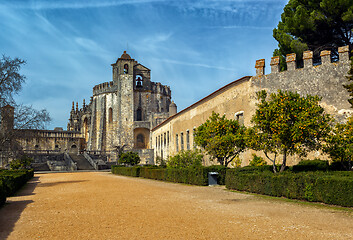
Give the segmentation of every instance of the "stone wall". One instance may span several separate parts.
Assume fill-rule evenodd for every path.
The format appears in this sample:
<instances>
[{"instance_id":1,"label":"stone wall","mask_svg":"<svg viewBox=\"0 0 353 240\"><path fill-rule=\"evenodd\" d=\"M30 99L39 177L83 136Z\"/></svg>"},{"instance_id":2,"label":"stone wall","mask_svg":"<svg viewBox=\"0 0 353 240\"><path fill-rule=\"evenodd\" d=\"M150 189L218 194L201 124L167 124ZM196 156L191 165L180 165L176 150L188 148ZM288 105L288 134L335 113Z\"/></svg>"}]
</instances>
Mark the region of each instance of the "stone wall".
<instances>
[{"instance_id":1,"label":"stone wall","mask_svg":"<svg viewBox=\"0 0 353 240\"><path fill-rule=\"evenodd\" d=\"M213 111L230 118L237 119L247 126L251 126L251 119L256 109L256 93L260 90L264 89L271 93L275 92L279 89L292 91L296 91L302 95L308 94L321 96L322 100L320 104L324 107L326 112L332 114L341 122L351 113L350 106L347 100L349 97L348 93L342 85L348 82L346 76L350 66L348 47L339 48L339 61L335 62L331 62L330 53L326 51L321 52L322 64L314 66L312 62L312 52L304 52L304 68L296 69L295 55L291 54L287 55L287 61L288 71L279 72L279 57L273 57L271 61L271 73L265 76L265 60L262 59L255 62L256 76L242 78L231 83L218 90L169 118L151 130L152 147L155 151L155 157L161 157L165 159L183 149L185 150L193 148L193 133L194 129L206 121ZM242 165L247 165L252 156L253 151L247 151L239 155L242 161ZM288 159L288 165L297 163L300 159L298 156L293 156ZM319 152L314 152L308 157L317 157L322 154ZM204 161L205 165L212 164L207 156ZM256 152L257 155L263 156L261 152Z\"/></svg>"}]
</instances>

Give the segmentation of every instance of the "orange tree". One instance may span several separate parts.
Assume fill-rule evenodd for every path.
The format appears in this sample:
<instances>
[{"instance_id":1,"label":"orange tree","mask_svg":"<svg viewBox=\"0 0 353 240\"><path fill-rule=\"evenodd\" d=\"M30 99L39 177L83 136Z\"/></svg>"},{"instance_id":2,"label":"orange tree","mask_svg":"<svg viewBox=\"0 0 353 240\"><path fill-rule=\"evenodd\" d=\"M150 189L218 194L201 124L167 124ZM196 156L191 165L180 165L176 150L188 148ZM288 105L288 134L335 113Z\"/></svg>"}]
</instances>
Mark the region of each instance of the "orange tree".
<instances>
[{"instance_id":1,"label":"orange tree","mask_svg":"<svg viewBox=\"0 0 353 240\"><path fill-rule=\"evenodd\" d=\"M257 93L258 102L256 111L252 119L253 127L248 129L247 133L249 147L255 150L259 150L264 152L266 157L273 163L273 169L276 173L276 156L283 155L282 164L280 169L281 173L286 167L287 156L297 154L301 156L307 155L307 152L320 149L321 145L322 139L326 137L330 130L331 117L325 113L323 108L319 105L320 97L308 95L305 98L296 93L278 90L277 93L270 94L268 100L266 91L263 90Z\"/></svg>"},{"instance_id":2,"label":"orange tree","mask_svg":"<svg viewBox=\"0 0 353 240\"><path fill-rule=\"evenodd\" d=\"M353 145L353 117L350 117L346 123L344 124L339 123L335 126L333 130L326 139L326 143L324 148L324 152L328 153L333 161L341 162L342 166L347 170L352 170Z\"/></svg>"},{"instance_id":3,"label":"orange tree","mask_svg":"<svg viewBox=\"0 0 353 240\"><path fill-rule=\"evenodd\" d=\"M197 128L194 134L194 140L196 144L204 149L208 155L215 159L222 165L227 167L229 163L233 161L235 157L239 155L246 148L245 141L245 127L240 125L237 120L227 119L223 114L222 118L218 113L212 112L212 114L208 120Z\"/></svg>"}]
</instances>

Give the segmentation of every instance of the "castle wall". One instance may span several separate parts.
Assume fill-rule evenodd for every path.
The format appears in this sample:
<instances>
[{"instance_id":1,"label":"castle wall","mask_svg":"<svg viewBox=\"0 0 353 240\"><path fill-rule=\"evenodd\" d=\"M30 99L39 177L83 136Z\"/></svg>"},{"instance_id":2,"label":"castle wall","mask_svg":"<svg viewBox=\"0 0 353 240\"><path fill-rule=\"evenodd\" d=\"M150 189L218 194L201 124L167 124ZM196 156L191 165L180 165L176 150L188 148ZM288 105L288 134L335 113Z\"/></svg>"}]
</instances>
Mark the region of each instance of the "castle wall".
<instances>
[{"instance_id":1,"label":"castle wall","mask_svg":"<svg viewBox=\"0 0 353 240\"><path fill-rule=\"evenodd\" d=\"M84 139L82 138L80 133L74 132L62 131L40 130L15 130L17 135L19 136L17 140L19 141L22 147L25 152L39 152L54 151L62 153L66 151L74 152L76 153L82 149L84 143Z\"/></svg>"},{"instance_id":2,"label":"castle wall","mask_svg":"<svg viewBox=\"0 0 353 240\"><path fill-rule=\"evenodd\" d=\"M256 109L256 93L260 90L264 89L271 93L275 92L279 89L293 91L295 91L303 95L309 94L322 96L322 100L320 104L324 107L326 112L334 115L337 120L342 121L351 113L350 106L347 100L349 97L348 92L342 86L347 83L346 75L350 67L348 52L348 47L339 48L339 61L332 63L328 52L324 51L321 55L323 60L321 65L313 66L310 52L304 53L304 68L296 69L295 56L291 55L287 56L288 71L279 72L279 58L273 57L271 63L272 74L264 75L265 62L264 59L256 61L256 76L243 78L235 81L227 85L194 104L171 117L152 129L151 137L152 141L152 147L155 151L155 157L161 157L165 159L183 149L185 150L194 148L193 139L193 130L206 121L211 116L212 110L231 119L237 119L246 126L250 126L252 117ZM243 165L247 165L252 157L252 153L262 156L266 159L262 153L249 150L239 155ZM300 161L299 156L290 156L287 161L290 166ZM313 152L307 157L311 158L321 156L321 152ZM204 161L206 165L211 164L207 156Z\"/></svg>"},{"instance_id":3,"label":"castle wall","mask_svg":"<svg viewBox=\"0 0 353 240\"><path fill-rule=\"evenodd\" d=\"M287 65L290 66L287 71L278 72L278 68L279 62L275 61L276 57L272 57L271 66L272 70L270 74L267 75L259 74L251 79L252 86L256 89L264 89L271 93L275 92L279 89L295 91L304 96L309 94L312 95L317 95L322 97L321 104L325 109L327 113L334 115L340 121L344 120L351 112L350 105L347 99L350 99L347 90L342 86L348 82L346 77L350 66L348 47L339 48L339 60L336 62L331 62L329 51L323 51L321 58L322 58L322 64L313 66L312 59L312 53L309 51L304 53L304 67L297 70L295 60L295 53L287 57ZM263 59L256 61L262 63L257 68L257 72L263 72L265 63Z\"/></svg>"}]
</instances>

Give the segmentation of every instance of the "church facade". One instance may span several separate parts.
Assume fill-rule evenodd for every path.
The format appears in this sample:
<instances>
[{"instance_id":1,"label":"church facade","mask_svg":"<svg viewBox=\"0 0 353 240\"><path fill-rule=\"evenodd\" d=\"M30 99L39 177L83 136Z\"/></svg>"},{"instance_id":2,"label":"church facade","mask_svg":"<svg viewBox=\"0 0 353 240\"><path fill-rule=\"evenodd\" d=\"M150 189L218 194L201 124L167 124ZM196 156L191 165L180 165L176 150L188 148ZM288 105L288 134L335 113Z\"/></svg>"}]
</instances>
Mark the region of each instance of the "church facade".
<instances>
[{"instance_id":1,"label":"church facade","mask_svg":"<svg viewBox=\"0 0 353 240\"><path fill-rule=\"evenodd\" d=\"M124 150L132 150L139 153L143 163L153 163L154 153L151 147L150 138L150 130L177 112L175 103L171 101L171 92L170 87L151 81L151 70L134 60L125 51L115 63L111 64L112 68L112 81L103 83L93 87L93 95L88 105L83 102L81 110L76 103L76 110L73 102L67 129L69 131L81 132L82 136L85 140L85 144L82 150L98 152L102 152L111 156L114 156L113 152L118 148L124 147Z\"/></svg>"}]
</instances>

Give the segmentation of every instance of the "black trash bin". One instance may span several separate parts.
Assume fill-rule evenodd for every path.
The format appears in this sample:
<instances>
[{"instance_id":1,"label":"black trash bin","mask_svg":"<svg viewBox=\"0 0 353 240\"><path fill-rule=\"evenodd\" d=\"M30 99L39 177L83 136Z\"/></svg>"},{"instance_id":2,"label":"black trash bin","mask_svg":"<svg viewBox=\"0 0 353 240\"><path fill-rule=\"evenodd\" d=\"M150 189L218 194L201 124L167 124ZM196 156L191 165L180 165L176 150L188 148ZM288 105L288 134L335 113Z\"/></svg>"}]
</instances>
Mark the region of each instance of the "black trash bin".
<instances>
[{"instance_id":1,"label":"black trash bin","mask_svg":"<svg viewBox=\"0 0 353 240\"><path fill-rule=\"evenodd\" d=\"M208 172L208 184L209 186L214 185L218 185L217 178L219 174L218 172Z\"/></svg>"}]
</instances>

